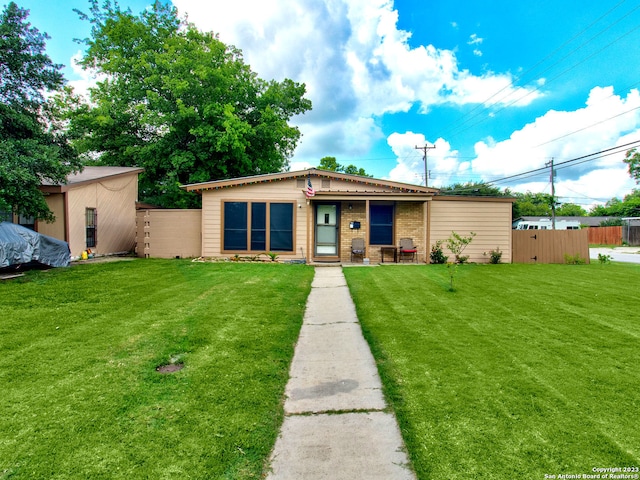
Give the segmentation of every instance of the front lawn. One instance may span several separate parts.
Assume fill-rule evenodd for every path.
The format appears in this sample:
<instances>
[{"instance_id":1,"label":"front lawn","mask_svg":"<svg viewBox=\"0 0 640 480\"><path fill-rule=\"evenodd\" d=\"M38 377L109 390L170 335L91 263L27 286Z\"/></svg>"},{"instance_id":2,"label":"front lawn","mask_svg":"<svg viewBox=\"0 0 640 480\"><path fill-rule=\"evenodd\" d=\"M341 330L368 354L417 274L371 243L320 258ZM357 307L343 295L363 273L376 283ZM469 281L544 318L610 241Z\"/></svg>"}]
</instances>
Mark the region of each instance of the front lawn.
<instances>
[{"instance_id":1,"label":"front lawn","mask_svg":"<svg viewBox=\"0 0 640 480\"><path fill-rule=\"evenodd\" d=\"M136 260L132 261L84 265L29 274L21 279L0 282L0 478L22 479L259 478L283 420L282 398L314 270L306 266L270 264L207 264L178 260ZM156 366L183 363L185 368L172 374L157 373Z\"/></svg>"},{"instance_id":2,"label":"front lawn","mask_svg":"<svg viewBox=\"0 0 640 480\"><path fill-rule=\"evenodd\" d=\"M456 270L455 291L450 292L447 267L438 265L344 269L364 332L376 357L388 400L396 411L410 456L420 479L543 479L547 475L594 475L593 468L640 467L640 313L638 309L640 266L623 264L595 265L463 265Z\"/></svg>"}]
</instances>

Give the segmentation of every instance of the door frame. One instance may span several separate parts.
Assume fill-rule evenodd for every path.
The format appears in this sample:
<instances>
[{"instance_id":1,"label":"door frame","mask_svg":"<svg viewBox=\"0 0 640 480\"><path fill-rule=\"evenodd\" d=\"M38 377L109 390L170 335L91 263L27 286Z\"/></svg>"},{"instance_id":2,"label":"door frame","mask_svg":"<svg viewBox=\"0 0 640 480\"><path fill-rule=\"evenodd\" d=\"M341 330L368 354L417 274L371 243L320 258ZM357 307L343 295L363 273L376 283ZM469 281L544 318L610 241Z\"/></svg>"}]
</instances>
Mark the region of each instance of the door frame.
<instances>
[{"instance_id":1,"label":"door frame","mask_svg":"<svg viewBox=\"0 0 640 480\"><path fill-rule=\"evenodd\" d=\"M340 250L341 240L340 236L341 216L341 202L335 201L323 201L319 202L313 202L313 213L312 217L313 221L313 256L314 260L319 261L336 262L340 261ZM317 254L317 237L318 215L318 206L332 205L336 207L336 222L335 226L336 230L336 254Z\"/></svg>"}]
</instances>

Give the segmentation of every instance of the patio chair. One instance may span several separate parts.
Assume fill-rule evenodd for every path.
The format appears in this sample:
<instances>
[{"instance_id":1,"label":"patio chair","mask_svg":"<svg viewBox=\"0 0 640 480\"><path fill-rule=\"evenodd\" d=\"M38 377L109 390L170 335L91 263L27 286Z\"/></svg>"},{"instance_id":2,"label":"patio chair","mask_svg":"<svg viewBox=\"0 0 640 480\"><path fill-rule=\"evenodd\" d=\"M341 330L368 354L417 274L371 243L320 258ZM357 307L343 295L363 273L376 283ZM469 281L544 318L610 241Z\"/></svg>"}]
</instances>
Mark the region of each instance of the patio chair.
<instances>
[{"instance_id":1,"label":"patio chair","mask_svg":"<svg viewBox=\"0 0 640 480\"><path fill-rule=\"evenodd\" d=\"M402 261L405 257L410 255L412 261L417 261L417 246L413 244L413 239L409 238L401 238L399 248L398 250L399 258Z\"/></svg>"},{"instance_id":2,"label":"patio chair","mask_svg":"<svg viewBox=\"0 0 640 480\"><path fill-rule=\"evenodd\" d=\"M365 250L365 243L363 238L352 238L351 255L351 262L353 262L354 256L360 256L364 262Z\"/></svg>"}]
</instances>

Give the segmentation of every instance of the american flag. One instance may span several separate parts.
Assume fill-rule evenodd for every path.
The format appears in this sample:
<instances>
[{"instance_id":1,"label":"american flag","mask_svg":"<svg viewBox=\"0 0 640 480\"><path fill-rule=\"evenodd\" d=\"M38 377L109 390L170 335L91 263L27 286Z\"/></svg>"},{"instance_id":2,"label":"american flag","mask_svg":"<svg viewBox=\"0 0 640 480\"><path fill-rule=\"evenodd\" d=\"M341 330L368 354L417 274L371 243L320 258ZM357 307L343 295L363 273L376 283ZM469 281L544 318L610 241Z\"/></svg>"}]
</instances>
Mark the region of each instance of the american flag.
<instances>
[{"instance_id":1,"label":"american flag","mask_svg":"<svg viewBox=\"0 0 640 480\"><path fill-rule=\"evenodd\" d=\"M315 196L315 190L314 190L309 176L308 179L306 193L306 197L309 198Z\"/></svg>"}]
</instances>

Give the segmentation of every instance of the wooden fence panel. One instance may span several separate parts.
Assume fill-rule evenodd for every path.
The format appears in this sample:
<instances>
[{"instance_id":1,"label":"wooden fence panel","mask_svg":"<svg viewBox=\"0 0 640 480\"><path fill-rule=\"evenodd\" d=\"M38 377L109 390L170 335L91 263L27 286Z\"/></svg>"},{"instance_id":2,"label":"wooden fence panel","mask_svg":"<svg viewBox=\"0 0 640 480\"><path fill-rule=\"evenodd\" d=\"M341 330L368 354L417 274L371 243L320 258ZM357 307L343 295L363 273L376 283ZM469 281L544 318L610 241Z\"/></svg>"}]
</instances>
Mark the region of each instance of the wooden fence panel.
<instances>
[{"instance_id":1,"label":"wooden fence panel","mask_svg":"<svg viewBox=\"0 0 640 480\"><path fill-rule=\"evenodd\" d=\"M189 258L201 256L202 247L201 228L201 209L182 210L178 209L150 209L148 210L138 210L136 217L136 250L137 256L147 258L151 257L158 258Z\"/></svg>"},{"instance_id":2,"label":"wooden fence panel","mask_svg":"<svg viewBox=\"0 0 640 480\"><path fill-rule=\"evenodd\" d=\"M622 238L628 245L633 246L640 246L640 226L623 226L622 229Z\"/></svg>"},{"instance_id":3,"label":"wooden fence panel","mask_svg":"<svg viewBox=\"0 0 640 480\"><path fill-rule=\"evenodd\" d=\"M578 256L589 264L589 246L587 229L580 230L512 230L513 263L566 263L565 255Z\"/></svg>"},{"instance_id":4,"label":"wooden fence panel","mask_svg":"<svg viewBox=\"0 0 640 480\"><path fill-rule=\"evenodd\" d=\"M588 233L588 244L609 245L622 245L622 226L604 226L602 227L591 227L587 229Z\"/></svg>"}]
</instances>

